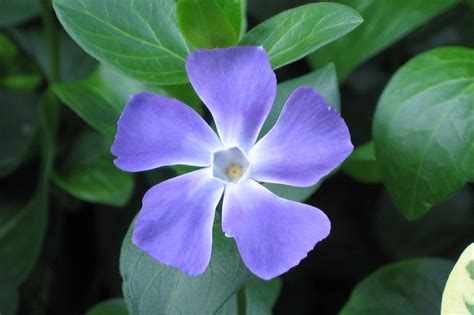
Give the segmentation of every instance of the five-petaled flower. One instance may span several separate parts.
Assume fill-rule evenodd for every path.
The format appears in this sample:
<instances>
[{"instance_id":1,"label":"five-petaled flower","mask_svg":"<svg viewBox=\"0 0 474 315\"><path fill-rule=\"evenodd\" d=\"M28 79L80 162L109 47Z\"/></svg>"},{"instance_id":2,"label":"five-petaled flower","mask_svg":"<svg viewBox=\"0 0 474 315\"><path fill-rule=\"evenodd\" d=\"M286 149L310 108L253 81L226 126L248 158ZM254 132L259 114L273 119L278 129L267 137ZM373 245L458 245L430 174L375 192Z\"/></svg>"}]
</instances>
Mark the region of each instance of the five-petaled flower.
<instances>
[{"instance_id":1,"label":"five-petaled flower","mask_svg":"<svg viewBox=\"0 0 474 315\"><path fill-rule=\"evenodd\" d=\"M181 164L202 167L198 170L170 179L151 188L144 196L142 208L135 222L133 241L139 248L161 263L175 267L190 275L198 275L204 272L210 261L212 244L212 228L216 208L222 196L222 228L226 235L234 238L244 263L251 272L264 279L270 279L285 272L299 263L315 245L330 233L330 221L322 211L312 206L280 198L260 184L265 182L304 187L313 185L327 175L349 155L353 148L347 126L338 113L312 88L302 87L295 90L287 101L275 126L256 143L259 132L272 106L276 93L276 78L264 49L260 47L235 47L215 50L196 50L187 57L186 70L191 84L214 118L219 137L214 132L196 112L178 100L146 92L137 94L132 98L118 121L118 131L112 148L116 166L125 171L144 171L163 166Z\"/></svg>"}]
</instances>

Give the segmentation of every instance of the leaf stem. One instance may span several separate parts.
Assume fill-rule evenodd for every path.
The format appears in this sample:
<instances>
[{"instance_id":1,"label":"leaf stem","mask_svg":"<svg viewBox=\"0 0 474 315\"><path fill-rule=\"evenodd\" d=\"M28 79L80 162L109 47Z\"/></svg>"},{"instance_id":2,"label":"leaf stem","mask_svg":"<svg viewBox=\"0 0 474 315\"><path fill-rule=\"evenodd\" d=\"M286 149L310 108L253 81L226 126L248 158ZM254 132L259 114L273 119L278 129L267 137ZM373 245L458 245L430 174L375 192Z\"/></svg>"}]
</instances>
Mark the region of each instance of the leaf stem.
<instances>
[{"instance_id":1,"label":"leaf stem","mask_svg":"<svg viewBox=\"0 0 474 315\"><path fill-rule=\"evenodd\" d=\"M246 315L246 299L245 286L243 286L237 293L237 314L240 315Z\"/></svg>"},{"instance_id":2,"label":"leaf stem","mask_svg":"<svg viewBox=\"0 0 474 315\"><path fill-rule=\"evenodd\" d=\"M59 62L59 55L55 18L52 10L51 1L49 0L39 0L41 7L41 13L45 35L45 37L47 44L49 63L49 73L48 73L50 82L53 83L60 81Z\"/></svg>"}]
</instances>

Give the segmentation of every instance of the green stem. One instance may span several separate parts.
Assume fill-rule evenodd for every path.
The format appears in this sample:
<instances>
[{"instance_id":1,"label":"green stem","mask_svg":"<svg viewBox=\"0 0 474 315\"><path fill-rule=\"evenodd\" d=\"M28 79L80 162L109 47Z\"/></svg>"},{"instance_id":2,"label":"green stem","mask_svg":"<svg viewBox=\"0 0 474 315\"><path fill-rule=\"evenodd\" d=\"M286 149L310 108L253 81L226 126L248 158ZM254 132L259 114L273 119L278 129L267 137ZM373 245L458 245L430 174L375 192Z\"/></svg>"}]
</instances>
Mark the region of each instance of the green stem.
<instances>
[{"instance_id":1,"label":"green stem","mask_svg":"<svg viewBox=\"0 0 474 315\"><path fill-rule=\"evenodd\" d=\"M245 286L243 286L237 293L237 305L238 315L245 315L246 313L246 299Z\"/></svg>"},{"instance_id":2,"label":"green stem","mask_svg":"<svg viewBox=\"0 0 474 315\"><path fill-rule=\"evenodd\" d=\"M57 36L56 32L55 17L52 8L50 0L40 0L42 18L45 35L45 38L47 43L49 62L49 73L48 73L50 82L53 83L60 81L59 62L59 56Z\"/></svg>"}]
</instances>

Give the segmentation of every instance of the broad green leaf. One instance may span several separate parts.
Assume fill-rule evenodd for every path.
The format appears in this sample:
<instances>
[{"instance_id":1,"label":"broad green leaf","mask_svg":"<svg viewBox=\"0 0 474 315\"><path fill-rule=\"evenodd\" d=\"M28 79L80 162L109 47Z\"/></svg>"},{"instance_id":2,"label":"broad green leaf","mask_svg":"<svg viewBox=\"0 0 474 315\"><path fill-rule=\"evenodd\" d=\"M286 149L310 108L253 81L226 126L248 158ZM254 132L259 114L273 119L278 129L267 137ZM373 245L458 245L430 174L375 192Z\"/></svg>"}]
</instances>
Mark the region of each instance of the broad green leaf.
<instances>
[{"instance_id":1,"label":"broad green leaf","mask_svg":"<svg viewBox=\"0 0 474 315\"><path fill-rule=\"evenodd\" d=\"M250 277L245 286L240 290L244 290L245 310L245 314L250 315L272 315L272 308L276 302L281 290L281 280L277 278L267 281L262 280L254 276ZM237 294L235 294L218 310L217 315L239 315L238 302Z\"/></svg>"},{"instance_id":2,"label":"broad green leaf","mask_svg":"<svg viewBox=\"0 0 474 315\"><path fill-rule=\"evenodd\" d=\"M177 269L162 265L137 248L131 241L133 222L126 236L121 251L120 268L123 281L123 291L126 304L131 314L210 314L218 310L245 282L249 276L249 272L243 264L233 240L226 238L221 229L219 220L216 220L213 230L213 248L211 262L207 269L201 276L195 277L186 275Z\"/></svg>"},{"instance_id":3,"label":"broad green leaf","mask_svg":"<svg viewBox=\"0 0 474 315\"><path fill-rule=\"evenodd\" d=\"M434 255L439 255L445 252L466 240L472 239L472 232L474 229L474 213L473 209L474 201L474 197L468 188L464 188L453 196L448 200L439 205L434 207L426 216L416 221L407 221L403 215L398 211L390 200L387 194L384 194L376 204L375 224L374 228L376 239L382 249L391 256L398 259ZM436 241L433 241L433 235L436 235Z\"/></svg>"},{"instance_id":4,"label":"broad green leaf","mask_svg":"<svg viewBox=\"0 0 474 315\"><path fill-rule=\"evenodd\" d=\"M127 315L129 314L127 310L125 302L124 302L123 298L114 298L107 300L97 304L89 310L86 314L87 315Z\"/></svg>"},{"instance_id":5,"label":"broad green leaf","mask_svg":"<svg viewBox=\"0 0 474 315\"><path fill-rule=\"evenodd\" d=\"M105 66L101 64L96 72L84 80L65 84L55 84L53 88L57 96L80 117L95 129L105 135L111 136L115 135L117 122L123 109L128 101L131 95L143 91L150 91L181 99L196 109L200 110L200 102L192 89L189 85L173 86L166 86L166 88L160 88L125 77Z\"/></svg>"},{"instance_id":6,"label":"broad green leaf","mask_svg":"<svg viewBox=\"0 0 474 315\"><path fill-rule=\"evenodd\" d=\"M55 184L75 197L82 200L115 206L123 206L128 203L132 193L134 185L132 174L121 171L113 164L113 157L110 151L110 146L111 140L94 131L86 131L80 135L72 144L65 157L61 161L60 165L53 178Z\"/></svg>"},{"instance_id":7,"label":"broad green leaf","mask_svg":"<svg viewBox=\"0 0 474 315\"><path fill-rule=\"evenodd\" d=\"M373 141L367 143L356 148L350 156L344 163L342 167L342 170L349 175L359 181L365 183L377 183L381 182L381 177L380 172L375 155L375 151Z\"/></svg>"},{"instance_id":8,"label":"broad green leaf","mask_svg":"<svg viewBox=\"0 0 474 315\"><path fill-rule=\"evenodd\" d=\"M39 1L37 0L0 0L0 27L10 26L19 23L23 22L39 14L40 10Z\"/></svg>"},{"instance_id":9,"label":"broad green leaf","mask_svg":"<svg viewBox=\"0 0 474 315\"><path fill-rule=\"evenodd\" d=\"M357 285L353 291L348 301L340 312L341 315L370 315L391 314L396 315L400 314L407 315L437 315L440 313L441 293L449 273L453 265L451 261L433 258L423 258L419 259L407 260L386 265L371 274Z\"/></svg>"},{"instance_id":10,"label":"broad green leaf","mask_svg":"<svg viewBox=\"0 0 474 315\"><path fill-rule=\"evenodd\" d=\"M246 10L247 0L217 0L217 2L227 16L227 17L231 24L238 39L245 33L247 23L246 16Z\"/></svg>"},{"instance_id":11,"label":"broad green leaf","mask_svg":"<svg viewBox=\"0 0 474 315\"><path fill-rule=\"evenodd\" d=\"M433 1L419 0L400 0L396 1L388 0L336 0L336 2L346 5L353 8L362 15L364 19L364 23L354 31L348 35L328 45L310 56L310 61L316 68L329 62L334 62L337 70L340 81L343 81L352 70L365 61L386 47L390 45L429 20L445 11L460 0L437 0Z\"/></svg>"},{"instance_id":12,"label":"broad green leaf","mask_svg":"<svg viewBox=\"0 0 474 315\"><path fill-rule=\"evenodd\" d=\"M0 133L2 136L0 140L0 176L4 176L14 171L21 163L25 158L33 141L38 124L38 113L37 109L38 103L38 97L32 94L5 92L0 91Z\"/></svg>"},{"instance_id":13,"label":"broad green leaf","mask_svg":"<svg viewBox=\"0 0 474 315\"><path fill-rule=\"evenodd\" d=\"M215 48L232 46L236 43L239 30L235 30L226 13L216 0L177 0L177 18L182 32L187 41L197 48L206 48L210 49ZM240 16L238 16L238 21L240 24Z\"/></svg>"},{"instance_id":14,"label":"broad green leaf","mask_svg":"<svg viewBox=\"0 0 474 315\"><path fill-rule=\"evenodd\" d=\"M323 96L324 96L333 107L340 111L340 99L338 86L335 69L331 63L322 68L301 77L286 81L278 85L276 98L270 113L265 122L260 133L260 137L266 134L273 126L276 122L286 101L292 92L297 88L303 86L309 86L314 88ZM264 185L276 194L284 198L299 201L303 201L310 197L317 189L320 185L320 182L310 187L301 188L277 184L272 184L268 183Z\"/></svg>"},{"instance_id":15,"label":"broad green leaf","mask_svg":"<svg viewBox=\"0 0 474 315\"><path fill-rule=\"evenodd\" d=\"M473 148L474 130L474 49L451 47L436 49L416 57L401 68L390 81L379 101L374 119L373 134L376 156L384 182L397 207L401 210L407 219L412 220L419 218L429 211L431 207L445 200L474 177L474 152Z\"/></svg>"},{"instance_id":16,"label":"broad green leaf","mask_svg":"<svg viewBox=\"0 0 474 315\"><path fill-rule=\"evenodd\" d=\"M158 84L179 84L188 82L184 67L185 56L190 52L179 30L176 19L176 4L174 0L157 0L153 1L143 0L127 0L123 1L107 0L54 0L54 7L59 20L70 35L83 49L95 58L107 64L120 72L138 80Z\"/></svg>"},{"instance_id":17,"label":"broad green leaf","mask_svg":"<svg viewBox=\"0 0 474 315\"><path fill-rule=\"evenodd\" d=\"M244 35L240 43L242 45L264 46L269 56L273 68L278 68L302 58L321 47L348 33L358 26L363 21L360 15L352 9L343 5L332 3L314 3L301 6L281 13L263 22L252 29Z\"/></svg>"},{"instance_id":18,"label":"broad green leaf","mask_svg":"<svg viewBox=\"0 0 474 315\"><path fill-rule=\"evenodd\" d=\"M460 315L470 315L474 314L474 242L463 251L450 274L443 292L441 307L441 315L459 314Z\"/></svg>"},{"instance_id":19,"label":"broad green leaf","mask_svg":"<svg viewBox=\"0 0 474 315\"><path fill-rule=\"evenodd\" d=\"M90 74L96 66L97 62L83 51L64 31L58 31L57 36L59 53L59 60L60 78L62 82L69 82L81 79ZM34 58L45 76L49 76L50 61L47 44L44 32L36 28L28 29L10 29L9 32L23 50L30 56Z\"/></svg>"}]
</instances>

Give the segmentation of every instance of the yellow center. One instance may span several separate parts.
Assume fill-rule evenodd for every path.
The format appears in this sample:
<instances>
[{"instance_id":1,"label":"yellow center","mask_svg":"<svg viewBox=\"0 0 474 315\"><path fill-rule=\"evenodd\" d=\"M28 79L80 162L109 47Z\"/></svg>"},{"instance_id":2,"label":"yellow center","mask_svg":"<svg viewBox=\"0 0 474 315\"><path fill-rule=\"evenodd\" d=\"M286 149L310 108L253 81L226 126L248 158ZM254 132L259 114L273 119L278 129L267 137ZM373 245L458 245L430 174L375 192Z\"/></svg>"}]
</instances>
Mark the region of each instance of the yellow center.
<instances>
[{"instance_id":1,"label":"yellow center","mask_svg":"<svg viewBox=\"0 0 474 315\"><path fill-rule=\"evenodd\" d=\"M242 166L238 164L232 164L227 168L226 173L227 177L231 180L235 180L240 178L242 176L243 172Z\"/></svg>"}]
</instances>

